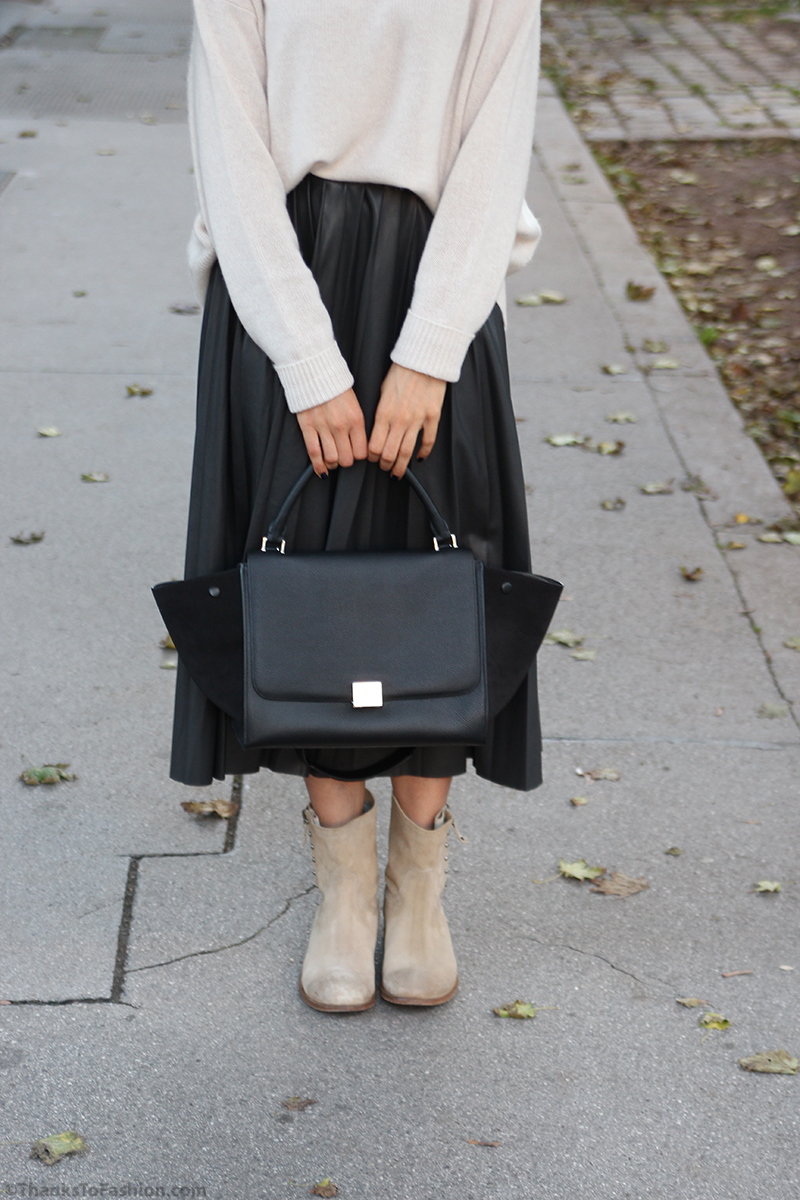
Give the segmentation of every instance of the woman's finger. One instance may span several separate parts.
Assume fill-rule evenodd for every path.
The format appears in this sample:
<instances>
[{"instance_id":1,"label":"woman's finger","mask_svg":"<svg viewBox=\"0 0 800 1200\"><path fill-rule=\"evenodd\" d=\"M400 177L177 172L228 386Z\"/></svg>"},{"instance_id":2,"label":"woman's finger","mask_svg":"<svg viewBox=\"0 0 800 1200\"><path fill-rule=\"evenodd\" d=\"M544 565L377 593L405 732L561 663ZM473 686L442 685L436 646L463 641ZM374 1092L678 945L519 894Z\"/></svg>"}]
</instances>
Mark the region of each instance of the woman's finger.
<instances>
[{"instance_id":1,"label":"woman's finger","mask_svg":"<svg viewBox=\"0 0 800 1200\"><path fill-rule=\"evenodd\" d=\"M382 455L389 432L389 423L382 417L379 405L368 447L368 457L370 462L378 462Z\"/></svg>"},{"instance_id":2,"label":"woman's finger","mask_svg":"<svg viewBox=\"0 0 800 1200\"><path fill-rule=\"evenodd\" d=\"M335 440L327 425L323 424L317 431L321 445L324 461L327 468L332 469L338 466L339 461L337 448Z\"/></svg>"},{"instance_id":3,"label":"woman's finger","mask_svg":"<svg viewBox=\"0 0 800 1200\"><path fill-rule=\"evenodd\" d=\"M417 426L411 426L406 431L402 439L398 454L394 465L392 471L395 478L402 478L413 454L419 432Z\"/></svg>"},{"instance_id":4,"label":"woman's finger","mask_svg":"<svg viewBox=\"0 0 800 1200\"><path fill-rule=\"evenodd\" d=\"M301 425L301 430L309 458L316 474L321 477L327 474L327 470L322 453L319 438L316 431L313 427L308 427Z\"/></svg>"},{"instance_id":5,"label":"woman's finger","mask_svg":"<svg viewBox=\"0 0 800 1200\"><path fill-rule=\"evenodd\" d=\"M348 427L344 426L338 427L334 426L331 432L335 442L338 464L345 468L352 466L354 461Z\"/></svg>"},{"instance_id":6,"label":"woman's finger","mask_svg":"<svg viewBox=\"0 0 800 1200\"><path fill-rule=\"evenodd\" d=\"M398 456L401 444L405 431L405 426L392 425L389 429L387 436L380 454L379 463L382 470L389 471L392 469Z\"/></svg>"},{"instance_id":7,"label":"woman's finger","mask_svg":"<svg viewBox=\"0 0 800 1200\"><path fill-rule=\"evenodd\" d=\"M420 460L426 459L430 454L435 444L438 431L438 427L439 421L438 417L431 417L426 420L423 426L422 437L419 450L417 457Z\"/></svg>"},{"instance_id":8,"label":"woman's finger","mask_svg":"<svg viewBox=\"0 0 800 1200\"><path fill-rule=\"evenodd\" d=\"M349 432L349 439L353 457L356 460L362 460L367 457L368 449L363 413L359 413L360 419L354 423Z\"/></svg>"}]
</instances>

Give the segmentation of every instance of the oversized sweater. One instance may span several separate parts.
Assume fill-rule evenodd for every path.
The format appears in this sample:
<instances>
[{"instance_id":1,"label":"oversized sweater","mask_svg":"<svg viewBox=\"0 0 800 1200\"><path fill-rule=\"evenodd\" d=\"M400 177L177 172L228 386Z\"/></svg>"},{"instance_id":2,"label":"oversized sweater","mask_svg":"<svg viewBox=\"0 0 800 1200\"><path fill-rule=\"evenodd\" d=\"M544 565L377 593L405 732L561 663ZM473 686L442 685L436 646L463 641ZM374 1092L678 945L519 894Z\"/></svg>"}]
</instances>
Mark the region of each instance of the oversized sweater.
<instances>
[{"instance_id":1,"label":"oversized sweater","mask_svg":"<svg viewBox=\"0 0 800 1200\"><path fill-rule=\"evenodd\" d=\"M200 209L190 244L190 263L201 300L217 257L234 307L246 331L274 363L293 413L315 406L347 390L354 383L311 272L303 260L286 205L286 195L309 173L325 179L393 185L416 193L435 214L416 277L412 302L391 357L396 363L444 380L457 381L469 344L492 310L507 273L529 261L541 232L524 199L532 142L539 53L539 0L194 0L195 24L189 71L189 117Z\"/></svg>"}]
</instances>

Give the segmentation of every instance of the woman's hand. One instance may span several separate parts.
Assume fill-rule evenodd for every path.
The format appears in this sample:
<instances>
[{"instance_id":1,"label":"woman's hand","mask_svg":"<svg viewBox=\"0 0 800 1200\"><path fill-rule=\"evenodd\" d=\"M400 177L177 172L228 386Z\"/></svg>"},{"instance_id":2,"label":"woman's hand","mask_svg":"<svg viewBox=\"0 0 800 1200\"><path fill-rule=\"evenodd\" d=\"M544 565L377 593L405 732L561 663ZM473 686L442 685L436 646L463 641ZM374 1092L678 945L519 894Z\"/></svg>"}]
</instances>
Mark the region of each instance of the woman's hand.
<instances>
[{"instance_id":1,"label":"woman's hand","mask_svg":"<svg viewBox=\"0 0 800 1200\"><path fill-rule=\"evenodd\" d=\"M369 443L368 454L370 462L379 462L382 470L390 471L397 479L402 477L411 459L420 430L422 435L418 458L427 458L434 446L446 388L446 382L392 363L381 389L381 394Z\"/></svg>"},{"instance_id":2,"label":"woman's hand","mask_svg":"<svg viewBox=\"0 0 800 1200\"><path fill-rule=\"evenodd\" d=\"M311 462L318 476L325 476L331 468L352 466L355 460L362 460L367 457L367 442L363 412L352 388L329 401L296 414Z\"/></svg>"}]
</instances>

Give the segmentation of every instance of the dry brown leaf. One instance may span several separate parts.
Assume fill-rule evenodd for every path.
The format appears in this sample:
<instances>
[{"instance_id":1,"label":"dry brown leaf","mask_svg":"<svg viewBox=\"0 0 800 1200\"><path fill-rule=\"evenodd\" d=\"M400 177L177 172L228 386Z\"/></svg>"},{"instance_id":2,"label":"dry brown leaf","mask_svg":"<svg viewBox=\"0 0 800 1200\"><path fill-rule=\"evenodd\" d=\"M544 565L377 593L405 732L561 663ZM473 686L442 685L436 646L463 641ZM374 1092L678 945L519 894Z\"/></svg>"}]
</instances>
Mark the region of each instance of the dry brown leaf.
<instances>
[{"instance_id":1,"label":"dry brown leaf","mask_svg":"<svg viewBox=\"0 0 800 1200\"><path fill-rule=\"evenodd\" d=\"M656 290L655 286L646 285L630 280L626 283L626 295L628 300L638 302L646 301L652 298Z\"/></svg>"},{"instance_id":2,"label":"dry brown leaf","mask_svg":"<svg viewBox=\"0 0 800 1200\"><path fill-rule=\"evenodd\" d=\"M797 1074L799 1065L798 1059L792 1056L784 1049L763 1052L738 1060L741 1068L750 1071L764 1073Z\"/></svg>"},{"instance_id":3,"label":"dry brown leaf","mask_svg":"<svg viewBox=\"0 0 800 1200\"><path fill-rule=\"evenodd\" d=\"M722 972L721 975L724 978L729 978L739 976L753 975L753 971L749 969L741 969L743 970L738 970L726 972Z\"/></svg>"},{"instance_id":4,"label":"dry brown leaf","mask_svg":"<svg viewBox=\"0 0 800 1200\"><path fill-rule=\"evenodd\" d=\"M681 574L684 579L689 582L696 582L700 580L703 574L703 569L699 566L692 569L685 566L681 566L680 569Z\"/></svg>"},{"instance_id":5,"label":"dry brown leaf","mask_svg":"<svg viewBox=\"0 0 800 1200\"><path fill-rule=\"evenodd\" d=\"M309 1194L324 1197L336 1197L338 1194L338 1189L328 1176L311 1188Z\"/></svg>"},{"instance_id":6,"label":"dry brown leaf","mask_svg":"<svg viewBox=\"0 0 800 1200\"><path fill-rule=\"evenodd\" d=\"M73 1131L68 1131L43 1138L34 1143L28 1156L32 1159L37 1158L49 1166L58 1162L65 1156L82 1152L88 1149L87 1143L79 1134Z\"/></svg>"},{"instance_id":7,"label":"dry brown leaf","mask_svg":"<svg viewBox=\"0 0 800 1200\"><path fill-rule=\"evenodd\" d=\"M27 535L21 532L15 536L11 536L10 540L12 544L21 545L39 544L44 538L45 534L43 530L38 532L32 532Z\"/></svg>"},{"instance_id":8,"label":"dry brown leaf","mask_svg":"<svg viewBox=\"0 0 800 1200\"><path fill-rule=\"evenodd\" d=\"M570 797L570 802L573 806L578 807L586 805L588 802L588 798L581 796L576 796L571 798Z\"/></svg>"},{"instance_id":9,"label":"dry brown leaf","mask_svg":"<svg viewBox=\"0 0 800 1200\"><path fill-rule=\"evenodd\" d=\"M592 892L624 898L648 889L649 885L646 879L629 877L623 873L614 871L610 876L599 879L592 885Z\"/></svg>"},{"instance_id":10,"label":"dry brown leaf","mask_svg":"<svg viewBox=\"0 0 800 1200\"><path fill-rule=\"evenodd\" d=\"M316 1099L311 1098L291 1097L286 1100L282 1101L282 1106L293 1112L301 1112L318 1103Z\"/></svg>"},{"instance_id":11,"label":"dry brown leaf","mask_svg":"<svg viewBox=\"0 0 800 1200\"><path fill-rule=\"evenodd\" d=\"M604 499L599 506L606 511L620 511L624 509L626 505L626 501L621 497L617 497L612 499Z\"/></svg>"},{"instance_id":12,"label":"dry brown leaf","mask_svg":"<svg viewBox=\"0 0 800 1200\"><path fill-rule=\"evenodd\" d=\"M707 1005L711 1003L709 1001L693 997L689 998L685 997L683 998L676 998L676 1002L687 1008L694 1008L703 1005Z\"/></svg>"},{"instance_id":13,"label":"dry brown leaf","mask_svg":"<svg viewBox=\"0 0 800 1200\"><path fill-rule=\"evenodd\" d=\"M232 817L238 811L239 803L218 798L206 801L182 801L181 806L187 813L201 815L216 815L225 819Z\"/></svg>"},{"instance_id":14,"label":"dry brown leaf","mask_svg":"<svg viewBox=\"0 0 800 1200\"><path fill-rule=\"evenodd\" d=\"M489 1141L473 1139L467 1139L468 1144L477 1146L497 1148L502 1144L498 1141Z\"/></svg>"},{"instance_id":15,"label":"dry brown leaf","mask_svg":"<svg viewBox=\"0 0 800 1200\"><path fill-rule=\"evenodd\" d=\"M172 651L177 650L170 634L168 633L159 640L159 645L162 649Z\"/></svg>"}]
</instances>

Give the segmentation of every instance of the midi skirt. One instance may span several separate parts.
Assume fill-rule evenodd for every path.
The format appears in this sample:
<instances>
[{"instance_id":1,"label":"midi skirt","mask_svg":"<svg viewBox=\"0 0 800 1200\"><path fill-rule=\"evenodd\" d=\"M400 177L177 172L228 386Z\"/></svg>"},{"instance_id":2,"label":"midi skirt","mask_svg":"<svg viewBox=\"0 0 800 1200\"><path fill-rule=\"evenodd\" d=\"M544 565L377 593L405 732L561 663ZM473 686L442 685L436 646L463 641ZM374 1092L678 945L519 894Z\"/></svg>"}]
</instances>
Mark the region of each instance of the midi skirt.
<instances>
[{"instance_id":1,"label":"midi skirt","mask_svg":"<svg viewBox=\"0 0 800 1200\"><path fill-rule=\"evenodd\" d=\"M233 567L258 546L279 506L309 460L297 420L287 407L283 389L271 361L244 330L232 305L220 267L214 265L205 302L199 358L196 429L185 566L186 579ZM393 348L411 302L416 272L433 218L425 203L410 191L389 186L331 181L308 175L286 198L304 259L313 273L332 321L336 341L351 370L369 435ZM523 474L511 398L503 317L497 305L470 345L458 383L448 384L435 446L429 457L411 465L463 546L489 565L524 571L530 570L529 538ZM403 480L395 480L375 464L360 462L306 489L292 515L286 542L292 551L425 549L431 546L430 528L421 504ZM231 774L253 773L262 769L307 776L309 769L296 749L244 750L225 715L207 699L178 662L170 776L177 781L200 787ZM480 746L421 747L391 773L441 777L464 773L469 758L480 776L514 789L529 790L541 783L541 743L534 668L507 706L490 724L488 740ZM381 752L361 749L315 750L313 774L363 769L366 778Z\"/></svg>"}]
</instances>

